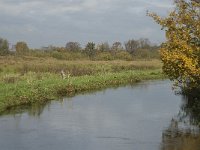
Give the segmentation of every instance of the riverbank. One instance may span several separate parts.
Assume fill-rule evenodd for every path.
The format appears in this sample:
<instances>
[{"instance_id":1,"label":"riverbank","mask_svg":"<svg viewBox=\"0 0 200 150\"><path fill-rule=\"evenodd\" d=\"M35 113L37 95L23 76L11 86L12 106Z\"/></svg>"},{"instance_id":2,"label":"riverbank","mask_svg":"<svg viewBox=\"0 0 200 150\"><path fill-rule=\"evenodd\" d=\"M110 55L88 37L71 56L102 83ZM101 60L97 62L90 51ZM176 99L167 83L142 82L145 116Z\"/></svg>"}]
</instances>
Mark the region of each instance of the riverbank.
<instances>
[{"instance_id":1,"label":"riverbank","mask_svg":"<svg viewBox=\"0 0 200 150\"><path fill-rule=\"evenodd\" d=\"M23 76L23 80L16 82L15 84L11 83L0 83L0 112L1 112L14 106L29 104L36 103L36 102L43 103L49 100L56 99L60 97L67 96L72 96L78 93L101 89L109 87L122 85L125 84L132 84L139 81L144 80L160 79L164 77L160 69L156 69L152 70L145 70L125 71L117 73L105 73L93 75L89 75L74 77L70 77L63 79L57 74L46 73L39 77L37 73L30 72Z\"/></svg>"},{"instance_id":2,"label":"riverbank","mask_svg":"<svg viewBox=\"0 0 200 150\"><path fill-rule=\"evenodd\" d=\"M74 61L60 60L52 58L42 58L27 56L1 56L0 59L0 112L15 106L37 103L43 103L49 100L53 99L57 99L64 96L72 96L78 93L101 89L109 87L130 84L143 80L154 79L159 79L163 77L161 70L162 63L159 59L145 60L125 61L121 60L107 61L101 61L79 60ZM62 69L65 74L67 78L62 79L61 73Z\"/></svg>"}]
</instances>

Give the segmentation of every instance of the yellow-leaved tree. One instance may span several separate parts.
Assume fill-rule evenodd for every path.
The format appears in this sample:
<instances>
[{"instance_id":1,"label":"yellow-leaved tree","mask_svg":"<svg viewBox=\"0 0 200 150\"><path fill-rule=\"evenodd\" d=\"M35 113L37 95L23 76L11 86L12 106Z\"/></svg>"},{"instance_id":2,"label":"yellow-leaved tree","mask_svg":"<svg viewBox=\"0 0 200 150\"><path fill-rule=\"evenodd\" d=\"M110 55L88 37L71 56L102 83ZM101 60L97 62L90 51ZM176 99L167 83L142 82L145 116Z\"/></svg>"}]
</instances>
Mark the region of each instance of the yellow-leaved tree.
<instances>
[{"instance_id":1,"label":"yellow-leaved tree","mask_svg":"<svg viewBox=\"0 0 200 150\"><path fill-rule=\"evenodd\" d=\"M162 45L160 51L161 58L164 64L163 67L163 71L168 75L170 79L176 81L177 85L191 87L199 87L200 83L200 4L199 0L175 0L175 9L169 13L168 17L163 18L159 16L155 13L148 13L148 15L152 17L158 24L160 24L165 31L166 35L166 41Z\"/></svg>"}]
</instances>

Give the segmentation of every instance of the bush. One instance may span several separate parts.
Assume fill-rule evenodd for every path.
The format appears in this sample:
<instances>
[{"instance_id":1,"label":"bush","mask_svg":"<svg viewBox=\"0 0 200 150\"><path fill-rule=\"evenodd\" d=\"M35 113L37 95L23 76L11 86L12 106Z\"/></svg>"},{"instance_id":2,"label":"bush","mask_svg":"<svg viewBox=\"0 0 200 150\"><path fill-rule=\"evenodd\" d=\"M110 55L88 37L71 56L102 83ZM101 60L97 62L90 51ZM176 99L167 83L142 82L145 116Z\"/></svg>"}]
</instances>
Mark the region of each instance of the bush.
<instances>
[{"instance_id":1,"label":"bush","mask_svg":"<svg viewBox=\"0 0 200 150\"><path fill-rule=\"evenodd\" d=\"M112 54L108 52L101 52L97 54L95 58L95 60L103 60L107 61L110 60L114 60L114 56L112 56Z\"/></svg>"},{"instance_id":2,"label":"bush","mask_svg":"<svg viewBox=\"0 0 200 150\"><path fill-rule=\"evenodd\" d=\"M132 56L127 52L125 51L120 51L115 54L115 58L121 60L127 60L128 61L133 60Z\"/></svg>"}]
</instances>

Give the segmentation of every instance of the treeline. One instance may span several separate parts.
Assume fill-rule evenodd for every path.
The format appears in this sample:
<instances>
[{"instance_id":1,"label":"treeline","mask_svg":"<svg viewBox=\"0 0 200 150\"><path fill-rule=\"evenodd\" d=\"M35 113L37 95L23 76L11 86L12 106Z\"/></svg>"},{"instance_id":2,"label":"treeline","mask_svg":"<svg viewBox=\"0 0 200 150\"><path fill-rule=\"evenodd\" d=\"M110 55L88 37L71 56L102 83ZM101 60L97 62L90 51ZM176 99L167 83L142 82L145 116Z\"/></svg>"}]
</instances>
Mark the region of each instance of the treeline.
<instances>
[{"instance_id":1,"label":"treeline","mask_svg":"<svg viewBox=\"0 0 200 150\"><path fill-rule=\"evenodd\" d=\"M159 54L158 52L159 46L153 44L147 39L143 39L135 40L133 39L129 40L123 44L120 42L115 42L111 45L110 46L108 42L97 44L93 42L89 42L83 47L81 47L81 44L77 42L67 42L65 46L66 47L59 47L53 46L43 47L39 49L31 49L29 48L27 43L22 41L21 42L17 42L15 46L11 48L9 48L9 44L7 40L2 38L0 38L0 55L9 55L24 56L45 57L52 57L57 59L70 60L90 59L91 60L114 60L119 59L124 60L145 59L154 59L159 58Z\"/></svg>"}]
</instances>

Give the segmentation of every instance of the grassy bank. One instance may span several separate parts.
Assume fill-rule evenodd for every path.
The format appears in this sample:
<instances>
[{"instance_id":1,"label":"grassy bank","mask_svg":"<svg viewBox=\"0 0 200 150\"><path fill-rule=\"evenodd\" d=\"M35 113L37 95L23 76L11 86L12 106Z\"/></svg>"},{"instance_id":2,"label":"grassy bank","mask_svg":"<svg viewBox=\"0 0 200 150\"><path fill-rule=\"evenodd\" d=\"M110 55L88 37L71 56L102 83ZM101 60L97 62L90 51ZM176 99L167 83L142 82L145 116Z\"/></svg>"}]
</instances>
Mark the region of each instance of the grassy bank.
<instances>
[{"instance_id":1,"label":"grassy bank","mask_svg":"<svg viewBox=\"0 0 200 150\"><path fill-rule=\"evenodd\" d=\"M23 81L20 81L15 84L1 83L0 88L1 93L0 96L0 112L11 107L24 104L29 104L37 102L41 102L42 103L48 100L55 99L62 96L68 96L76 94L76 93L88 91L100 89L108 87L134 83L142 80L153 79L157 79L164 78L160 70L146 70L144 71L128 71L117 73L98 74L98 75L74 77L70 77L67 79L61 79L60 76L56 75L49 74L45 74L43 78L39 80L37 78L37 74L30 73L25 76Z\"/></svg>"},{"instance_id":2,"label":"grassy bank","mask_svg":"<svg viewBox=\"0 0 200 150\"><path fill-rule=\"evenodd\" d=\"M42 103L52 99L56 99L63 96L72 96L78 93L101 89L109 87L117 86L121 85L130 84L143 80L154 79L158 79L163 78L161 71L161 62L158 60L150 60L146 61L142 60L138 61L73 61L60 61L53 59L40 59L32 57L21 58L11 57L7 57L0 60L0 112L15 106L27 104L32 104L37 102ZM63 80L59 72L62 70L66 71L67 78Z\"/></svg>"}]
</instances>

